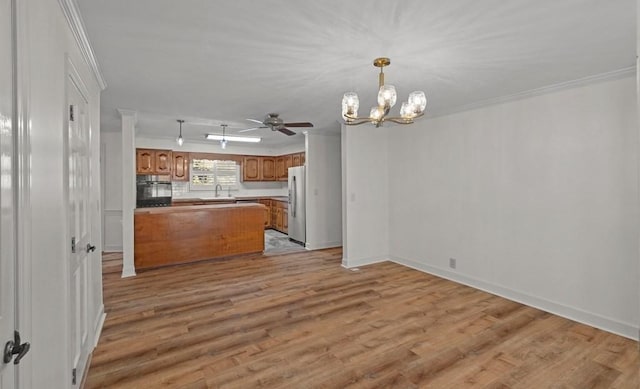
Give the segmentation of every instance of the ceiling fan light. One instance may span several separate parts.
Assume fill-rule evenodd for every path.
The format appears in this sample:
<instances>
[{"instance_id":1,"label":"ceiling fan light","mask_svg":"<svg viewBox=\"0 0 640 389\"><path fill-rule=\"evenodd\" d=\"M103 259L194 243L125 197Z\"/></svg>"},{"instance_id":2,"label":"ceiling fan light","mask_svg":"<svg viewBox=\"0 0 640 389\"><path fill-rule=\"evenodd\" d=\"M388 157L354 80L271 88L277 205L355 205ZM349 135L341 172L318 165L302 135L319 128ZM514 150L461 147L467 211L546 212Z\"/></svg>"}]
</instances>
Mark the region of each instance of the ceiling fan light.
<instances>
[{"instance_id":1,"label":"ceiling fan light","mask_svg":"<svg viewBox=\"0 0 640 389\"><path fill-rule=\"evenodd\" d=\"M382 85L379 90L378 97L378 105L386 107L392 107L395 105L397 98L396 88L392 85Z\"/></svg>"},{"instance_id":2,"label":"ceiling fan light","mask_svg":"<svg viewBox=\"0 0 640 389\"><path fill-rule=\"evenodd\" d=\"M414 106L416 110L417 115L418 113L422 113L425 109L427 104L427 100L424 92L422 91L413 91L415 92L411 92L408 99L408 103Z\"/></svg>"},{"instance_id":3,"label":"ceiling fan light","mask_svg":"<svg viewBox=\"0 0 640 389\"><path fill-rule=\"evenodd\" d=\"M355 118L357 117L357 113L359 108L359 99L357 93L353 92L348 92L344 94L342 102L342 115L346 120L348 117Z\"/></svg>"}]
</instances>

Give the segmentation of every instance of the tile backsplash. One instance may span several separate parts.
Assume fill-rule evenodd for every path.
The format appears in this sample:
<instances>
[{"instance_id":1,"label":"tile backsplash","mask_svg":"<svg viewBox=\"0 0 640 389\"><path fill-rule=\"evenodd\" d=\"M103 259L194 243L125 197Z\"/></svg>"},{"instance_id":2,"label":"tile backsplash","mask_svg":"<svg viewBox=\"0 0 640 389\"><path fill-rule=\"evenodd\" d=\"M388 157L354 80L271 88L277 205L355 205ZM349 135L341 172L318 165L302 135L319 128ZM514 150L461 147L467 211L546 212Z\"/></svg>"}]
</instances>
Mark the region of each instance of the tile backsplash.
<instances>
[{"instance_id":1,"label":"tile backsplash","mask_svg":"<svg viewBox=\"0 0 640 389\"><path fill-rule=\"evenodd\" d=\"M287 182L240 182L239 189L230 191L231 196L235 197L242 196L287 196L288 194ZM173 181L172 184L172 196L175 198L208 198L216 196L214 191L204 191L200 190L194 191L190 191L189 184L188 182ZM225 197L228 196L229 192L225 187L220 193L219 191L219 196Z\"/></svg>"}]
</instances>

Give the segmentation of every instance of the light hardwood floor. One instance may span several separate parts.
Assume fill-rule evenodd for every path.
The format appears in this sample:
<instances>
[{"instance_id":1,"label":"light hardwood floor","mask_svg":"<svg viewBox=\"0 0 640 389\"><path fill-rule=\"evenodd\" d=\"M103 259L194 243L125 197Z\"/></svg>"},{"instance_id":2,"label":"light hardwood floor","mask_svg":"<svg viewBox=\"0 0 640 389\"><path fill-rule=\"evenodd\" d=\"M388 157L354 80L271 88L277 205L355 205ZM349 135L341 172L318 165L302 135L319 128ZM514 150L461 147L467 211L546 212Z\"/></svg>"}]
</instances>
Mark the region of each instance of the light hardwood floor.
<instances>
[{"instance_id":1,"label":"light hardwood floor","mask_svg":"<svg viewBox=\"0 0 640 389\"><path fill-rule=\"evenodd\" d=\"M477 290L392 263L379 263L353 271L341 267L341 249L267 256L255 255L144 271L134 278L120 279L120 256L111 254L104 263L104 294L107 316L102 335L91 362L86 388L402 388L640 388L640 355L637 342L583 325Z\"/></svg>"}]
</instances>

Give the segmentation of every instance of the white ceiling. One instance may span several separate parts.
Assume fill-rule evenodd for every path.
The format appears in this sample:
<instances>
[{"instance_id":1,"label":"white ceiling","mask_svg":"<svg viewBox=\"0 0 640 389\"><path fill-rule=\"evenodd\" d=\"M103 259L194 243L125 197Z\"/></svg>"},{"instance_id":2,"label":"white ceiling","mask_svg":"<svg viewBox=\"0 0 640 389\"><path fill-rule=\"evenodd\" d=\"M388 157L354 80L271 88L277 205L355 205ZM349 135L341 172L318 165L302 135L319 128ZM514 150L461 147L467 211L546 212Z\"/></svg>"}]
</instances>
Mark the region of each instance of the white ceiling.
<instances>
[{"instance_id":1,"label":"white ceiling","mask_svg":"<svg viewBox=\"0 0 640 389\"><path fill-rule=\"evenodd\" d=\"M138 131L143 135L176 137L178 126L175 119L186 119L182 134L188 139L201 139L206 132L220 132L220 123L229 123L232 132L253 126L246 118L262 119L269 112L278 112L285 121L309 121L315 124L313 131L336 131L343 92L352 90L360 93L360 115L364 115L375 102L378 69L372 66L374 57L389 56L392 64L385 70L386 82L397 86L399 104L412 90L424 90L429 100L426 115L439 115L473 103L633 66L635 62L636 0L315 0L236 0L232 1L192 0L77 0L89 37L108 86L102 95L102 129L108 131L121 128L117 107L139 111ZM302 134L290 137L264 129L245 134L263 136L266 145L303 141Z\"/></svg>"}]
</instances>

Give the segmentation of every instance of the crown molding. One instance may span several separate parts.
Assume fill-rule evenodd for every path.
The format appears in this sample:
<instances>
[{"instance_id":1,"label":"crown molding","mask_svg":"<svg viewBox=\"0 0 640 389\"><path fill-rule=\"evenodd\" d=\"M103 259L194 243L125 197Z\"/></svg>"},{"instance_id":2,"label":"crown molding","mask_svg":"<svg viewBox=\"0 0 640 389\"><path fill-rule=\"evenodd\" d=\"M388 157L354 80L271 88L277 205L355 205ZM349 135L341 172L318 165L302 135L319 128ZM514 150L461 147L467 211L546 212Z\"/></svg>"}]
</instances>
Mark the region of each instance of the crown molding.
<instances>
[{"instance_id":1,"label":"crown molding","mask_svg":"<svg viewBox=\"0 0 640 389\"><path fill-rule=\"evenodd\" d=\"M636 75L636 67L633 66L613 71L590 76L574 80L559 83L547 86L500 97L488 99L457 107L439 113L428 117L432 118L444 116L485 107L509 102L537 96L596 83L600 82L616 80Z\"/></svg>"},{"instance_id":2,"label":"crown molding","mask_svg":"<svg viewBox=\"0 0 640 389\"><path fill-rule=\"evenodd\" d=\"M93 74L101 90L106 89L107 85L104 79L85 31L84 24L75 2L75 0L58 0L59 3L67 20L68 24L81 52L82 56Z\"/></svg>"}]
</instances>

